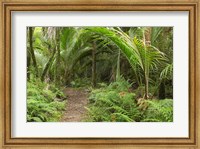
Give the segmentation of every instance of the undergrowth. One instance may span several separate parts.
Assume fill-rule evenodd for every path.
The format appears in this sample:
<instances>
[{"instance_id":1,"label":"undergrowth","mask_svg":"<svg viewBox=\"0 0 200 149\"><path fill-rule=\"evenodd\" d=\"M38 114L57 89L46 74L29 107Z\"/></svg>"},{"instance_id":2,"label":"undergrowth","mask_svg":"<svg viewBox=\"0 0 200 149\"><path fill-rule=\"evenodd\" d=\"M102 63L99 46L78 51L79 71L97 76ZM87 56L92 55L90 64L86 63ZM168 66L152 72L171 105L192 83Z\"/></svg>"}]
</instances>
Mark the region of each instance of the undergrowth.
<instances>
[{"instance_id":1,"label":"undergrowth","mask_svg":"<svg viewBox=\"0 0 200 149\"><path fill-rule=\"evenodd\" d=\"M98 89L92 90L90 97L89 96L90 103L89 107L87 109L89 113L89 117L87 121L100 122L129 122L138 121L141 117L140 111L137 107L134 93L129 93L129 89L131 85L127 82L129 81L121 80L118 82L114 82L107 86L104 85L102 88Z\"/></svg>"},{"instance_id":2,"label":"undergrowth","mask_svg":"<svg viewBox=\"0 0 200 149\"><path fill-rule=\"evenodd\" d=\"M163 100L148 100L144 101L148 104L148 106L147 110L144 111L144 118L140 121L149 122L172 122L173 120L173 100L171 99L167 99Z\"/></svg>"},{"instance_id":3,"label":"undergrowth","mask_svg":"<svg viewBox=\"0 0 200 149\"><path fill-rule=\"evenodd\" d=\"M86 88L90 86L91 86L91 82L89 78L76 78L78 79L74 79L74 80L70 82L71 87L77 88L86 87Z\"/></svg>"},{"instance_id":4,"label":"undergrowth","mask_svg":"<svg viewBox=\"0 0 200 149\"><path fill-rule=\"evenodd\" d=\"M30 122L48 122L57 121L61 118L62 112L65 109L66 101L56 101L55 99L59 98L63 99L65 98L63 92L61 91L53 85L48 84L48 85L42 82L38 79L33 79L29 81L28 80L27 93L27 121Z\"/></svg>"},{"instance_id":5,"label":"undergrowth","mask_svg":"<svg viewBox=\"0 0 200 149\"><path fill-rule=\"evenodd\" d=\"M90 94L89 99L90 103L88 107L86 108L88 112L88 117L86 121L95 122L172 122L173 120L173 100L171 99L159 100L155 99L151 100L146 100L142 99L143 104L138 104L139 101L134 93L135 92L130 91L131 84L127 81L123 79L120 79L119 81L112 83L108 85L103 84L101 88L97 89L93 89Z\"/></svg>"}]
</instances>

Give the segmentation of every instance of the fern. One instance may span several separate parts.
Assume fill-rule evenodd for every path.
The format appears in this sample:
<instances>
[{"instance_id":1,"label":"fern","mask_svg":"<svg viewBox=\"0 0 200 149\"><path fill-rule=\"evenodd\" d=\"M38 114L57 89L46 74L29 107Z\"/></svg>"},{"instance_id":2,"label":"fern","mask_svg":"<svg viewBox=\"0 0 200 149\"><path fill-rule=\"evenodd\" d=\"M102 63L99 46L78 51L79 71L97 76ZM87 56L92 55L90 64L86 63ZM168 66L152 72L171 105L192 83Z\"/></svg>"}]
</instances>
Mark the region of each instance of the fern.
<instances>
[{"instance_id":1,"label":"fern","mask_svg":"<svg viewBox=\"0 0 200 149\"><path fill-rule=\"evenodd\" d=\"M58 92L60 96L64 96L64 94L58 89L53 85L49 88L52 90L50 90L46 88L46 84L41 82L40 80L34 80L34 79L28 82L27 99L27 121L30 122L40 122L57 121L59 120L62 114L62 112L65 108L66 102L60 102L54 101L54 98L59 95L58 94Z\"/></svg>"},{"instance_id":2,"label":"fern","mask_svg":"<svg viewBox=\"0 0 200 149\"><path fill-rule=\"evenodd\" d=\"M145 101L149 103L149 107L148 108L145 112L145 116L143 120L141 121L147 121L152 120L162 122L172 122L173 120L173 100L171 99L167 99L163 100L154 100L150 101L150 100Z\"/></svg>"},{"instance_id":3,"label":"fern","mask_svg":"<svg viewBox=\"0 0 200 149\"><path fill-rule=\"evenodd\" d=\"M135 93L131 93L130 94L129 89L131 85L126 81L122 79L120 81L112 83L99 89L92 90L89 98L90 100L90 105L87 109L89 118L85 121L102 122L141 122L139 121L146 122L169 122L173 121L173 100L171 99L159 100L143 100L143 101L146 106L146 108L141 109L139 105L138 105L136 101L136 97Z\"/></svg>"},{"instance_id":4,"label":"fern","mask_svg":"<svg viewBox=\"0 0 200 149\"><path fill-rule=\"evenodd\" d=\"M89 118L87 121L101 121L116 122L114 121L121 122L129 122L138 121L141 116L139 110L136 105L135 98L135 94L133 93L128 92L130 87L131 87L131 84L130 84L122 78L120 78L119 81L112 83L108 86L104 86L103 88L92 90L92 91L89 98L91 102L90 101L90 106L87 108L88 112Z\"/></svg>"},{"instance_id":5,"label":"fern","mask_svg":"<svg viewBox=\"0 0 200 149\"><path fill-rule=\"evenodd\" d=\"M126 115L122 113L113 113L112 115L113 119L112 117L113 121L112 119L113 122L115 118L115 121L124 122L133 122L133 119L132 119Z\"/></svg>"}]
</instances>

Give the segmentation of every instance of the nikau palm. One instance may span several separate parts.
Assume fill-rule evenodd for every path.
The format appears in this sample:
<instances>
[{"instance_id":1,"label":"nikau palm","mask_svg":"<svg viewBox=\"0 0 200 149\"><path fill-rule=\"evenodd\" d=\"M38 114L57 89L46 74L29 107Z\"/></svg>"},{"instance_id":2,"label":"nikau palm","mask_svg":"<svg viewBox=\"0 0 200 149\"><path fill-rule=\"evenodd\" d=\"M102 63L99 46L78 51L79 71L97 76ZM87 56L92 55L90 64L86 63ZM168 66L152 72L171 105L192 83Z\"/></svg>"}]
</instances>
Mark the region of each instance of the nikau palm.
<instances>
[{"instance_id":1,"label":"nikau palm","mask_svg":"<svg viewBox=\"0 0 200 149\"><path fill-rule=\"evenodd\" d=\"M134 37L133 41L128 35L118 28L117 29L111 28L96 27L92 28L88 28L88 30L100 35L111 40L111 41L115 43L126 57L132 67L136 73L138 72L137 68L139 65L139 67L142 71L144 77L145 83L145 93L144 98L148 98L149 77L150 70L157 67L161 62L166 60L166 58L164 54L156 48L150 45L146 45L145 43Z\"/></svg>"}]
</instances>

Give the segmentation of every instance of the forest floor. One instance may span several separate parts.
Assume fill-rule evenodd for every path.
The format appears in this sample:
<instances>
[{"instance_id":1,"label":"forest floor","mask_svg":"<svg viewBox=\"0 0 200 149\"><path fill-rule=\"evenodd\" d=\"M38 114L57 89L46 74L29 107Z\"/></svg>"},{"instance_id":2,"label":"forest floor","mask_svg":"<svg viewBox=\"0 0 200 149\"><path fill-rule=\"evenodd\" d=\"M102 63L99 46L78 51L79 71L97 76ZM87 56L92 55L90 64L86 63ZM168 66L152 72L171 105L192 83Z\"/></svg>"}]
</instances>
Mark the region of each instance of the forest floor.
<instances>
[{"instance_id":1,"label":"forest floor","mask_svg":"<svg viewBox=\"0 0 200 149\"><path fill-rule=\"evenodd\" d=\"M86 112L87 112L85 108L83 107L86 107L88 103L88 92L83 89L69 88L65 88L64 92L67 97L67 103L66 110L63 115L61 119L61 122L80 122L84 121L85 118L86 120Z\"/></svg>"}]
</instances>

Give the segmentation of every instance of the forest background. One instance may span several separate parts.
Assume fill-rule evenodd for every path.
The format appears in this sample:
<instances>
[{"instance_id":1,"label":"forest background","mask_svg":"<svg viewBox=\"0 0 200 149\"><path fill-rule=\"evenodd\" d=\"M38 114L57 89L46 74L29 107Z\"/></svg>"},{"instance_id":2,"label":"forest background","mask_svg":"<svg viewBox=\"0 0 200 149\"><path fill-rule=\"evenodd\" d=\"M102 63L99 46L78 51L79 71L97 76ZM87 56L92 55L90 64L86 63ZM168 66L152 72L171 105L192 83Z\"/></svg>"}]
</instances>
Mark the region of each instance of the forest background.
<instances>
[{"instance_id":1,"label":"forest background","mask_svg":"<svg viewBox=\"0 0 200 149\"><path fill-rule=\"evenodd\" d=\"M27 27L27 108L27 121L32 122L41 122L56 121L69 122L71 121L84 122L173 122L173 27Z\"/></svg>"}]
</instances>

